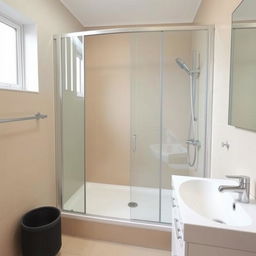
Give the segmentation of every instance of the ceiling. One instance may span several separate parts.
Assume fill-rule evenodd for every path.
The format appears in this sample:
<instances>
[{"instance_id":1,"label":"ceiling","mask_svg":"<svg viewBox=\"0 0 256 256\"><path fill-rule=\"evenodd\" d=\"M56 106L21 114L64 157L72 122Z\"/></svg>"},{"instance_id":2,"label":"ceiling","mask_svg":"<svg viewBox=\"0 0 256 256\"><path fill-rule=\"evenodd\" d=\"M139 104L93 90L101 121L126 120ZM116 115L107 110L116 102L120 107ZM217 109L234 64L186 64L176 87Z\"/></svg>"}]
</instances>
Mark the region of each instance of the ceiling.
<instances>
[{"instance_id":1,"label":"ceiling","mask_svg":"<svg viewBox=\"0 0 256 256\"><path fill-rule=\"evenodd\" d=\"M66 7L85 27L102 26L128 25L143 24L153 24L176 23L189 23L193 21L199 6L202 0L125 0L127 1L121 0L60 0Z\"/></svg>"}]
</instances>

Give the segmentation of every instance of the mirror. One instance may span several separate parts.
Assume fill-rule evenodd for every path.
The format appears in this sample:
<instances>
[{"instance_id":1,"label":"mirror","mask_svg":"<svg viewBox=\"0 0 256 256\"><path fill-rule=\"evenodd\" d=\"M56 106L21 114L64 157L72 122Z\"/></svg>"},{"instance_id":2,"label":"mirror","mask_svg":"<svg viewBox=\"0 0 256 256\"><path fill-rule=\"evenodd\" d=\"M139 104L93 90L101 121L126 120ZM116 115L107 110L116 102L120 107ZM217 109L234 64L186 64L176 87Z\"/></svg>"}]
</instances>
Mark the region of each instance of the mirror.
<instances>
[{"instance_id":1,"label":"mirror","mask_svg":"<svg viewBox=\"0 0 256 256\"><path fill-rule=\"evenodd\" d=\"M256 0L244 0L233 13L232 18L232 34L231 57L230 95L229 110L229 125L230 125L249 130L256 131Z\"/></svg>"}]
</instances>

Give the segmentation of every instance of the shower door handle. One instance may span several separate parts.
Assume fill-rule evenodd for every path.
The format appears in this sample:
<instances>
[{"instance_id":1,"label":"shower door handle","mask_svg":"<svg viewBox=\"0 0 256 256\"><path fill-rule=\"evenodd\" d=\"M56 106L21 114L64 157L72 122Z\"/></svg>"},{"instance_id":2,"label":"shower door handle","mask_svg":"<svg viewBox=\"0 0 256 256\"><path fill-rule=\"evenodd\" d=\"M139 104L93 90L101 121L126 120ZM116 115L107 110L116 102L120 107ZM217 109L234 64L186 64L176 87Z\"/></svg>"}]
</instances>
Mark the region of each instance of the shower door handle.
<instances>
[{"instance_id":1,"label":"shower door handle","mask_svg":"<svg viewBox=\"0 0 256 256\"><path fill-rule=\"evenodd\" d=\"M136 152L136 148L137 146L136 145L137 141L137 137L135 133L132 137L132 151L135 152Z\"/></svg>"}]
</instances>

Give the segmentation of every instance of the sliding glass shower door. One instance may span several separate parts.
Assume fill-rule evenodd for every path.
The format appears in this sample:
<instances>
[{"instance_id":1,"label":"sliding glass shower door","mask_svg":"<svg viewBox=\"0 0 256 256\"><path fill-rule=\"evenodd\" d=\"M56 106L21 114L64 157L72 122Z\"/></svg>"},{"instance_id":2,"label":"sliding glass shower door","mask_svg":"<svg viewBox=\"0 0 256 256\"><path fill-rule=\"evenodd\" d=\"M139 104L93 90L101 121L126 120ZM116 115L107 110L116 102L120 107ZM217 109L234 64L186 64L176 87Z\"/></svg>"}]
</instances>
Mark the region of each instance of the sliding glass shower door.
<instances>
[{"instance_id":1,"label":"sliding glass shower door","mask_svg":"<svg viewBox=\"0 0 256 256\"><path fill-rule=\"evenodd\" d=\"M58 164L61 173L60 192L59 198L63 210L83 214L111 218L167 223L171 223L171 180L173 175L204 177L207 161L206 150L207 124L209 45L209 33L208 29L187 29L151 32L128 32L99 34L80 36L74 35L61 36L57 39L59 80L58 95L57 122L56 136L59 140ZM191 104L194 111L193 130L191 124ZM198 142L198 147L188 144L192 139ZM188 164L188 159L196 158L194 166ZM183 63L193 72L186 72ZM197 74L191 83L191 73Z\"/></svg>"},{"instance_id":2,"label":"sliding glass shower door","mask_svg":"<svg viewBox=\"0 0 256 256\"><path fill-rule=\"evenodd\" d=\"M131 38L131 129L131 171L130 175L131 189L131 200L130 205L131 219L151 221L160 221L160 180L160 169L161 119L161 45L161 32L155 32L153 33L143 33L133 34Z\"/></svg>"},{"instance_id":3,"label":"sliding glass shower door","mask_svg":"<svg viewBox=\"0 0 256 256\"><path fill-rule=\"evenodd\" d=\"M84 158L85 154L84 145L84 122L85 118L84 81L84 38L80 36L61 38L61 51L60 55L62 72L61 77L61 87L60 89L62 101L61 108L62 115L61 116L62 127L61 131L62 143L62 165L61 163L63 176L62 177L62 206L64 210L81 213L85 212L84 182L85 178L85 163Z\"/></svg>"},{"instance_id":4,"label":"sliding glass shower door","mask_svg":"<svg viewBox=\"0 0 256 256\"><path fill-rule=\"evenodd\" d=\"M171 180L173 175L192 176L203 177L205 170L205 153L207 97L208 47L207 43L208 35L208 30L178 31L137 33L132 35L131 44L131 161L131 200L130 205L131 219L153 221L165 223L171 223ZM193 83L191 84L191 73L185 72L177 63L177 59L182 60L193 71L197 70L197 75L193 77ZM198 142L197 147L186 144L191 138ZM191 125L191 105L194 110L195 119ZM193 166L188 164L190 158L195 159Z\"/></svg>"}]
</instances>

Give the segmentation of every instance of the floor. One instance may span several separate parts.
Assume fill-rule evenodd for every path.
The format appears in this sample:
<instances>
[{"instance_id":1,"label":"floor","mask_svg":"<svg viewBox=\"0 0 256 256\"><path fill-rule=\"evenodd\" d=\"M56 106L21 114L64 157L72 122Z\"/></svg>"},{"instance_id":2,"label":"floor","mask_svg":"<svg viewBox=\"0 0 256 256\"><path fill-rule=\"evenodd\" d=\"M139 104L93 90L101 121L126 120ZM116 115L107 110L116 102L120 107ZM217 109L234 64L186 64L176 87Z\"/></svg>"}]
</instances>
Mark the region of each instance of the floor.
<instances>
[{"instance_id":1,"label":"floor","mask_svg":"<svg viewBox=\"0 0 256 256\"><path fill-rule=\"evenodd\" d=\"M159 250L139 247L107 242L103 241L93 240L87 240L79 238L68 236L62 236L63 243L62 248L59 256L117 256L170 256L170 251Z\"/></svg>"},{"instance_id":2,"label":"floor","mask_svg":"<svg viewBox=\"0 0 256 256\"><path fill-rule=\"evenodd\" d=\"M86 193L84 193L84 186L81 186L70 198L64 205L64 209L67 210L84 213L84 194L86 194L86 213L89 214L108 217L113 217L125 219L131 219L147 221L153 221L167 223L171 223L171 190L165 189L161 189L161 220L159 217L159 202L160 190L155 188L137 187L124 186L98 183L86 182ZM138 206L134 208L130 208L127 204L131 201L136 202Z\"/></svg>"}]
</instances>

